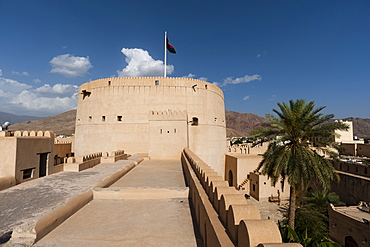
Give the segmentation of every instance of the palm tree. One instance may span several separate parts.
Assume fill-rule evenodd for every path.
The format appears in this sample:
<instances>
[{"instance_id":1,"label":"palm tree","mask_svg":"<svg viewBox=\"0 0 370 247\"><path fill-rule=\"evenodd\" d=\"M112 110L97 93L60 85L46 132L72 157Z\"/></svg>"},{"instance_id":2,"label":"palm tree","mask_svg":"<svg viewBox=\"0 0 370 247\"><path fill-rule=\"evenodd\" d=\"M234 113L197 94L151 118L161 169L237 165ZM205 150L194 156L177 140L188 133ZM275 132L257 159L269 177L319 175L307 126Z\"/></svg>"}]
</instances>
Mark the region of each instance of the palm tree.
<instances>
[{"instance_id":1,"label":"palm tree","mask_svg":"<svg viewBox=\"0 0 370 247\"><path fill-rule=\"evenodd\" d=\"M330 162L321 155L324 154L333 158L337 158L337 153L327 147L338 148L334 143L335 129L344 130L349 129L347 125L340 122L329 122L328 120L334 117L334 114L325 115L320 112L326 107L320 107L315 109L315 101L307 103L306 100L299 99L294 101L290 99L289 104L285 103L277 103L280 111L273 109L277 117L266 113L266 117L271 121L263 124L264 128L253 130L250 134L261 137L270 137L275 136L277 138L269 144L267 151L264 153L263 158L257 169L270 178L273 186L280 180L288 180L290 187L290 195L288 217L288 224L294 230L294 226L296 203L296 198L299 192L306 191L311 182L317 182L321 185L323 189L328 189L331 180L337 180L338 176ZM310 141L319 141L321 147L310 147Z\"/></svg>"}]
</instances>

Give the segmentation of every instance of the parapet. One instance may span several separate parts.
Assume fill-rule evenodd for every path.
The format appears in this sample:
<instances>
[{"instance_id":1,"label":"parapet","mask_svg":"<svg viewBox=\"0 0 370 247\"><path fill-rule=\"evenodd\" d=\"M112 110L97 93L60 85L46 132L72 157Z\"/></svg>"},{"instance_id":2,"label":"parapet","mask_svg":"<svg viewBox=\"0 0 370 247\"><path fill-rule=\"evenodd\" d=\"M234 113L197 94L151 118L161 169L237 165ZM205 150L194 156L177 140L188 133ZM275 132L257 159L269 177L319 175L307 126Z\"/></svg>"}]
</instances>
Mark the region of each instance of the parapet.
<instances>
[{"instance_id":1,"label":"parapet","mask_svg":"<svg viewBox=\"0 0 370 247\"><path fill-rule=\"evenodd\" d=\"M120 86L158 86L181 87L191 87L195 91L201 89L213 91L223 95L222 90L217 86L211 83L197 79L190 78L160 77L115 77L109 78L100 79L88 82L81 85L80 89L86 90L91 92L91 89L102 87L112 87L112 88Z\"/></svg>"},{"instance_id":2,"label":"parapet","mask_svg":"<svg viewBox=\"0 0 370 247\"><path fill-rule=\"evenodd\" d=\"M180 121L184 120L187 121L187 111L185 110L181 111L183 110L175 111L177 110L168 110L164 111L150 111L149 114L149 120L155 121L156 119L157 121L164 120L170 120L174 121L176 120Z\"/></svg>"},{"instance_id":3,"label":"parapet","mask_svg":"<svg viewBox=\"0 0 370 247\"><path fill-rule=\"evenodd\" d=\"M272 246L301 246L300 244L288 245L283 244L279 229L274 221L261 219L260 212L256 206L248 204L247 200L243 194L239 194L234 187L230 187L226 181L220 181L219 177L214 174L213 170L188 148L185 147L182 158L184 169L185 177L190 189L189 196L191 197L193 205L196 208L195 217L200 226L205 226L205 231L202 227L200 235L208 243L216 238L220 240L226 231L229 239L235 246L256 246L260 243L262 247L267 243ZM223 246L228 246L229 242L225 241ZM209 233L215 234L214 238L211 238ZM213 246L219 245L221 243L215 243ZM217 214L217 219L213 217ZM223 229L219 226L223 224Z\"/></svg>"},{"instance_id":4,"label":"parapet","mask_svg":"<svg viewBox=\"0 0 370 247\"><path fill-rule=\"evenodd\" d=\"M15 137L44 137L55 138L55 136L54 132L50 131L19 131L15 131L14 134Z\"/></svg>"}]
</instances>

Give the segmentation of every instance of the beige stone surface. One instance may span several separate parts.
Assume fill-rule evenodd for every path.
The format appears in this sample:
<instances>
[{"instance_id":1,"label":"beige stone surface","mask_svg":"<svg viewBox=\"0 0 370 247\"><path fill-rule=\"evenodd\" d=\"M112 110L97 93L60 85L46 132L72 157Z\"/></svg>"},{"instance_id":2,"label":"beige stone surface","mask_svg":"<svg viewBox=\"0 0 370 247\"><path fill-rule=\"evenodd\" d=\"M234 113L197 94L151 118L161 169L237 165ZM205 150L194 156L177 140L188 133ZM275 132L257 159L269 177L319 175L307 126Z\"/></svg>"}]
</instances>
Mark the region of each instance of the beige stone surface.
<instances>
[{"instance_id":1,"label":"beige stone surface","mask_svg":"<svg viewBox=\"0 0 370 247\"><path fill-rule=\"evenodd\" d=\"M38 242L35 246L137 246L197 246L197 241L194 230L188 199L188 189L185 185L180 160L145 160L108 188L97 188L93 189L94 199L79 211Z\"/></svg>"},{"instance_id":2,"label":"beige stone surface","mask_svg":"<svg viewBox=\"0 0 370 247\"><path fill-rule=\"evenodd\" d=\"M7 176L13 176L17 184L37 178L41 176L49 175L54 173L54 153L53 149L54 143L54 133L47 131L39 131L36 137L36 132L32 131L16 131L13 136L0 137L0 178ZM25 169L33 172L30 172L30 177L25 177L24 174ZM45 155L44 165L40 160L42 160L41 155ZM42 166L44 166L44 172L39 172L42 170Z\"/></svg>"},{"instance_id":3,"label":"beige stone surface","mask_svg":"<svg viewBox=\"0 0 370 247\"><path fill-rule=\"evenodd\" d=\"M180 160L145 160L133 170L128 173L116 182L109 187L145 187L158 188L181 187L185 187L181 164Z\"/></svg>"},{"instance_id":4,"label":"beige stone surface","mask_svg":"<svg viewBox=\"0 0 370 247\"><path fill-rule=\"evenodd\" d=\"M280 233L278 228L274 222L269 220L242 220L239 225L238 232L238 240L239 246L254 247L261 243L281 243L282 241Z\"/></svg>"},{"instance_id":5,"label":"beige stone surface","mask_svg":"<svg viewBox=\"0 0 370 247\"><path fill-rule=\"evenodd\" d=\"M153 77L127 77L125 78L108 78L92 81L81 85L79 89L78 105L76 117L75 150L76 156L98 152L109 152L115 150L123 149L128 153L147 153L154 158L179 158L183 148L188 147L196 153L222 176L224 171L224 160L226 132L224 97L222 90L213 84L203 81L189 78ZM194 119L198 119L196 125Z\"/></svg>"},{"instance_id":6,"label":"beige stone surface","mask_svg":"<svg viewBox=\"0 0 370 247\"><path fill-rule=\"evenodd\" d=\"M26 182L0 192L0 236L5 233L25 223L33 225L42 217L48 214L57 208L65 204L69 199L86 192L98 185L103 181L108 181L111 176L135 161L127 160L125 161L119 161L113 164L101 164L95 167L78 173L62 172Z\"/></svg>"},{"instance_id":7,"label":"beige stone surface","mask_svg":"<svg viewBox=\"0 0 370 247\"><path fill-rule=\"evenodd\" d=\"M104 246L196 246L195 238L193 230L187 198L182 199L139 200L94 200L73 216L67 220L55 230L37 243L35 246L82 246L80 247Z\"/></svg>"}]
</instances>

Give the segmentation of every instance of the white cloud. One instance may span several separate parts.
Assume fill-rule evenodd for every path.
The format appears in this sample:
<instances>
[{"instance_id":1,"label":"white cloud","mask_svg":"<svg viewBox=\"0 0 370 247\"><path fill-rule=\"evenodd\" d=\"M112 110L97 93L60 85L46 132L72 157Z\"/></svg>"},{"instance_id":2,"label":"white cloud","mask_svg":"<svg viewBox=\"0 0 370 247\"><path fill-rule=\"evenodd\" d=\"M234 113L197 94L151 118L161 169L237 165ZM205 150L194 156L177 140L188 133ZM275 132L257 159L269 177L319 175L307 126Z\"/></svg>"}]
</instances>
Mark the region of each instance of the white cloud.
<instances>
[{"instance_id":1,"label":"white cloud","mask_svg":"<svg viewBox=\"0 0 370 247\"><path fill-rule=\"evenodd\" d=\"M191 73L187 74L189 75L183 76L181 77L184 78L194 78L197 76ZM207 81L207 78L205 77L201 77L197 78L197 79L205 81Z\"/></svg>"},{"instance_id":2,"label":"white cloud","mask_svg":"<svg viewBox=\"0 0 370 247\"><path fill-rule=\"evenodd\" d=\"M77 102L78 90L77 92L78 86L67 84L57 84L53 86L46 84L40 87L34 88L32 86L13 80L0 77L0 99L1 111L7 112L19 115L25 115L46 116L53 115L76 108Z\"/></svg>"},{"instance_id":3,"label":"white cloud","mask_svg":"<svg viewBox=\"0 0 370 247\"><path fill-rule=\"evenodd\" d=\"M181 77L183 78L193 78L196 76L194 74L190 73L188 75L184 76Z\"/></svg>"},{"instance_id":4,"label":"white cloud","mask_svg":"<svg viewBox=\"0 0 370 247\"><path fill-rule=\"evenodd\" d=\"M39 79L34 79L33 82L36 83L40 83L43 82Z\"/></svg>"},{"instance_id":5,"label":"white cloud","mask_svg":"<svg viewBox=\"0 0 370 247\"><path fill-rule=\"evenodd\" d=\"M267 50L266 50L262 52L258 54L257 53L257 58L259 58L267 55L268 51L267 53Z\"/></svg>"},{"instance_id":6,"label":"white cloud","mask_svg":"<svg viewBox=\"0 0 370 247\"><path fill-rule=\"evenodd\" d=\"M0 76L2 76L2 70L0 68Z\"/></svg>"},{"instance_id":7,"label":"white cloud","mask_svg":"<svg viewBox=\"0 0 370 247\"><path fill-rule=\"evenodd\" d=\"M244 97L243 98L244 101L249 99L251 97L248 95Z\"/></svg>"},{"instance_id":8,"label":"white cloud","mask_svg":"<svg viewBox=\"0 0 370 247\"><path fill-rule=\"evenodd\" d=\"M7 93L16 94L28 89L32 88L32 87L28 85L14 80L3 78L0 77L0 87L4 93Z\"/></svg>"},{"instance_id":9,"label":"white cloud","mask_svg":"<svg viewBox=\"0 0 370 247\"><path fill-rule=\"evenodd\" d=\"M125 62L126 60L127 66L121 71L117 71L119 77L125 77L149 76L163 76L164 66L163 61L159 60L154 60L149 54L146 50L135 48L131 49L127 48L124 48L120 51L126 56ZM174 65L167 65L167 74L169 75L174 72Z\"/></svg>"},{"instance_id":10,"label":"white cloud","mask_svg":"<svg viewBox=\"0 0 370 247\"><path fill-rule=\"evenodd\" d=\"M232 77L228 77L224 79L222 83L216 82L212 82L216 85L220 87L226 86L226 85L230 84L234 84L247 83L251 81L256 80L261 81L262 79L261 75L255 74L251 76L247 75L243 76L245 77L241 77L234 79Z\"/></svg>"},{"instance_id":11,"label":"white cloud","mask_svg":"<svg viewBox=\"0 0 370 247\"><path fill-rule=\"evenodd\" d=\"M81 76L85 75L92 66L89 60L89 57L79 57L68 54L63 54L65 55L60 55L53 58L50 62L51 66L53 67L50 72L53 73L59 73L67 77L74 77Z\"/></svg>"},{"instance_id":12,"label":"white cloud","mask_svg":"<svg viewBox=\"0 0 370 247\"><path fill-rule=\"evenodd\" d=\"M37 93L41 95L53 95L51 94L58 95L59 97L63 96L67 96L72 94L76 92L79 86L67 84L56 84L53 86L48 85L50 84L46 84L42 86L33 90L33 92Z\"/></svg>"},{"instance_id":13,"label":"white cloud","mask_svg":"<svg viewBox=\"0 0 370 247\"><path fill-rule=\"evenodd\" d=\"M25 71L22 72L12 71L13 76L15 73L15 75L24 76L29 76L29 73Z\"/></svg>"},{"instance_id":14,"label":"white cloud","mask_svg":"<svg viewBox=\"0 0 370 247\"><path fill-rule=\"evenodd\" d=\"M270 99L268 99L272 101L275 100L277 96L276 95L272 95Z\"/></svg>"}]
</instances>

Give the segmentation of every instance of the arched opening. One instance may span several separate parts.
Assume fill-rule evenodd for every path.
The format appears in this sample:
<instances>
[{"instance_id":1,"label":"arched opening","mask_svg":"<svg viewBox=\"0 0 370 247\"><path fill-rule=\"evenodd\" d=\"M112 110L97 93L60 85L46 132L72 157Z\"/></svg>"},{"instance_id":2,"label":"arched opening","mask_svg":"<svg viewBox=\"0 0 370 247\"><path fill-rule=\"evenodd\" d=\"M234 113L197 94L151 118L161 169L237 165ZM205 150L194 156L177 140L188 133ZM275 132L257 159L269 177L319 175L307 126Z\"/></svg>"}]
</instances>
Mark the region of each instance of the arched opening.
<instances>
[{"instance_id":1,"label":"arched opening","mask_svg":"<svg viewBox=\"0 0 370 247\"><path fill-rule=\"evenodd\" d=\"M229 170L228 177L229 186L233 186L233 174L231 170Z\"/></svg>"},{"instance_id":2,"label":"arched opening","mask_svg":"<svg viewBox=\"0 0 370 247\"><path fill-rule=\"evenodd\" d=\"M351 237L353 236L346 236L345 239L345 247L358 247L358 245L356 241Z\"/></svg>"}]
</instances>

